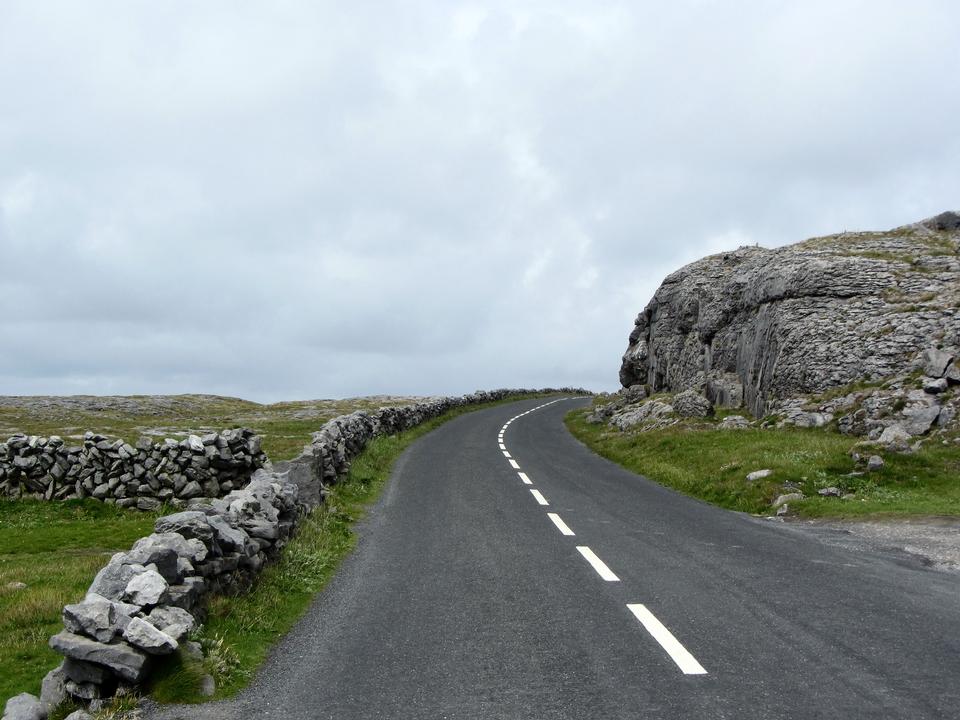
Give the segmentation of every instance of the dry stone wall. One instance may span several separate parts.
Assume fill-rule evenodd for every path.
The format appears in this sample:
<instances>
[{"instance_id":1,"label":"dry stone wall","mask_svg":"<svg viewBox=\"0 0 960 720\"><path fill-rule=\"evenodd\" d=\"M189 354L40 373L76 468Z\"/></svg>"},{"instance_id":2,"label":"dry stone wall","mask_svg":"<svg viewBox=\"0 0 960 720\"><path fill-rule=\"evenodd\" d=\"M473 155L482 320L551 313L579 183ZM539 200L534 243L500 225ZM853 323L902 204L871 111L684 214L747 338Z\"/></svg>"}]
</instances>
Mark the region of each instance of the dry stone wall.
<instances>
[{"instance_id":1,"label":"dry stone wall","mask_svg":"<svg viewBox=\"0 0 960 720\"><path fill-rule=\"evenodd\" d=\"M123 441L87 432L81 445L68 445L62 438L15 435L0 444L0 496L41 498L51 500L89 497L143 510L157 510L164 502L176 506L197 497L220 497L246 484L254 471L263 466L266 458L261 449L260 438L250 429L236 429L200 436L192 435L181 441L168 439L158 443L149 437L142 437L135 446Z\"/></svg>"},{"instance_id":2,"label":"dry stone wall","mask_svg":"<svg viewBox=\"0 0 960 720\"><path fill-rule=\"evenodd\" d=\"M250 482L217 498L192 498L185 510L156 519L154 533L137 541L129 551L117 553L94 579L84 599L63 609L64 629L50 640L51 647L64 656L64 661L45 678L40 699L24 694L11 700L15 708L27 708L41 719L68 697L96 707L122 687L141 685L162 657L180 651L195 653L200 649L187 636L204 618L205 601L211 593L239 593L251 587L263 566L275 559L294 533L300 519L323 500L326 489L348 472L351 462L373 438L406 430L458 407L494 401L516 395L540 393L588 394L580 389L562 388L537 391L496 390L457 397L439 398L407 406L384 408L374 413L358 412L336 418L323 425L296 460L254 469ZM239 434L249 452L239 456L253 458L262 456L251 435ZM180 447L191 458L207 455L197 447ZM215 441L203 448L219 446Z\"/></svg>"}]
</instances>

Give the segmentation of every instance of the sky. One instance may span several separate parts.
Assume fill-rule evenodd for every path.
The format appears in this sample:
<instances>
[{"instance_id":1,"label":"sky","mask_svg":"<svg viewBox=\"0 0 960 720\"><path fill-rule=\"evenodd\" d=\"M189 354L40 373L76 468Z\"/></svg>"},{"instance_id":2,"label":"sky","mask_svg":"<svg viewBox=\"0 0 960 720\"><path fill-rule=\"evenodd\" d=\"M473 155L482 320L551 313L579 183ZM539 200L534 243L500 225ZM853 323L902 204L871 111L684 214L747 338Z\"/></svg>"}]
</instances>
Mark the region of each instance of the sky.
<instances>
[{"instance_id":1,"label":"sky","mask_svg":"<svg viewBox=\"0 0 960 720\"><path fill-rule=\"evenodd\" d=\"M482 388L574 385L612 391L632 324L665 275L700 256L748 244L777 246L843 230L890 228L960 207L960 5L949 0L580 2L333 2L0 0L0 395L214 393L261 401L387 394L459 394Z\"/></svg>"}]
</instances>

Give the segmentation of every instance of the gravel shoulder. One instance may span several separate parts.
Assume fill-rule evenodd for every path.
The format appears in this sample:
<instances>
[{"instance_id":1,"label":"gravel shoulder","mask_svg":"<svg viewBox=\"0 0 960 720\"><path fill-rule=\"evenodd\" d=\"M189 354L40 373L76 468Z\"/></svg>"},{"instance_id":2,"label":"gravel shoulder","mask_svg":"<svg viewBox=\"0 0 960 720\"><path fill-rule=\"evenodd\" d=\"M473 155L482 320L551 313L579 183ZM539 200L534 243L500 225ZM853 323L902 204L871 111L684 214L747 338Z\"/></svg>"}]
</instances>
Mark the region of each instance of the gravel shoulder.
<instances>
[{"instance_id":1,"label":"gravel shoulder","mask_svg":"<svg viewBox=\"0 0 960 720\"><path fill-rule=\"evenodd\" d=\"M901 555L906 562L915 562L932 569L948 572L960 573L960 518L948 517L930 517L926 518L872 520L794 519L783 522L785 526L815 535L823 542L857 553L865 552Z\"/></svg>"}]
</instances>

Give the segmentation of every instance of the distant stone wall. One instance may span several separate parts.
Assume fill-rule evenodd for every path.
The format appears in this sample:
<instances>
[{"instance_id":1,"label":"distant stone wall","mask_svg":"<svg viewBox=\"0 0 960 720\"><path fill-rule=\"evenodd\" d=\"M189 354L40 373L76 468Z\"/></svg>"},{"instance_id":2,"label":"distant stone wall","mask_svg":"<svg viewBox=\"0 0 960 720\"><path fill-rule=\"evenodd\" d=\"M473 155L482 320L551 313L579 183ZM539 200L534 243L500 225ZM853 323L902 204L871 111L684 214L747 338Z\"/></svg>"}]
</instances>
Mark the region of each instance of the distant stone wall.
<instances>
[{"instance_id":1,"label":"distant stone wall","mask_svg":"<svg viewBox=\"0 0 960 720\"><path fill-rule=\"evenodd\" d=\"M153 534L137 541L129 551L116 554L96 576L83 601L63 608L64 629L50 640L51 647L66 657L59 667L47 674L40 699L24 693L10 701L31 708L42 718L68 696L97 708L102 698L110 697L121 687L142 684L161 657L179 651L196 653L200 649L186 637L204 618L207 599L211 593L242 592L253 585L262 567L278 556L304 515L323 501L326 489L348 473L352 460L377 436L394 434L440 416L454 408L500 400L515 395L542 393L589 394L580 389L498 390L457 397L445 397L405 406L383 408L374 413L358 412L336 418L324 424L298 458L269 469L256 469L246 487L231 490L218 499L191 498L187 510L157 518ZM240 434L248 444L252 436Z\"/></svg>"},{"instance_id":2,"label":"distant stone wall","mask_svg":"<svg viewBox=\"0 0 960 720\"><path fill-rule=\"evenodd\" d=\"M263 466L267 459L261 449L260 438L250 429L236 429L200 436L192 435L181 441L168 439L158 443L149 437L142 437L135 447L122 440L113 440L91 432L86 432L82 445L69 445L60 437L52 436L48 438L18 434L0 444L0 496L31 497L53 500L89 497L143 510L157 510L164 502L177 507L196 497L220 497L246 484L254 471Z\"/></svg>"}]
</instances>

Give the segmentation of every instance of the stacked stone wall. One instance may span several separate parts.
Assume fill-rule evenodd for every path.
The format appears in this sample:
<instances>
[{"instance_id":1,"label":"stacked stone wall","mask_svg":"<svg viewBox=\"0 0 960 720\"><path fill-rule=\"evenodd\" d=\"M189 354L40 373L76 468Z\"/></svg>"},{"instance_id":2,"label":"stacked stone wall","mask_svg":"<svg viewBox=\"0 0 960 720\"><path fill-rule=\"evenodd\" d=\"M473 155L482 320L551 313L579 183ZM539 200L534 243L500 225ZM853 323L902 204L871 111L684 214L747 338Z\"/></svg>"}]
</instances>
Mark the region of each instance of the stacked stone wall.
<instances>
[{"instance_id":1,"label":"stacked stone wall","mask_svg":"<svg viewBox=\"0 0 960 720\"><path fill-rule=\"evenodd\" d=\"M87 431L82 444L70 445L58 436L42 437L17 434L0 443L0 496L37 498L52 500L89 497L143 510L156 510L166 503L175 507L197 497L220 497L247 484L254 471L266 463L259 436L249 429L233 429L201 436L192 435L181 441L169 439L159 442L144 436L134 445Z\"/></svg>"},{"instance_id":2,"label":"stacked stone wall","mask_svg":"<svg viewBox=\"0 0 960 720\"><path fill-rule=\"evenodd\" d=\"M414 404L340 416L324 424L297 459L273 465L266 463L252 434L242 430L227 437L241 438L248 453L237 452L241 458L261 458L248 483L216 497L190 498L185 510L158 518L152 534L137 541L129 551L116 553L94 579L84 599L63 609L64 629L49 640L52 648L64 656L64 662L45 677L40 699L23 693L10 701L15 708L25 708L41 719L68 697L96 707L120 688L140 686L164 656L180 651L194 653L200 648L187 638L204 619L207 600L214 593L237 593L251 588L263 566L276 559L294 533L300 520L323 500L325 489L339 481L372 439L410 429L458 407L474 405L535 393L588 394L581 389L563 389L482 391L459 397L442 397ZM193 440L178 448L192 458L207 455ZM211 444L200 438L203 448L219 447L216 441ZM110 444L110 453L130 452Z\"/></svg>"}]
</instances>

